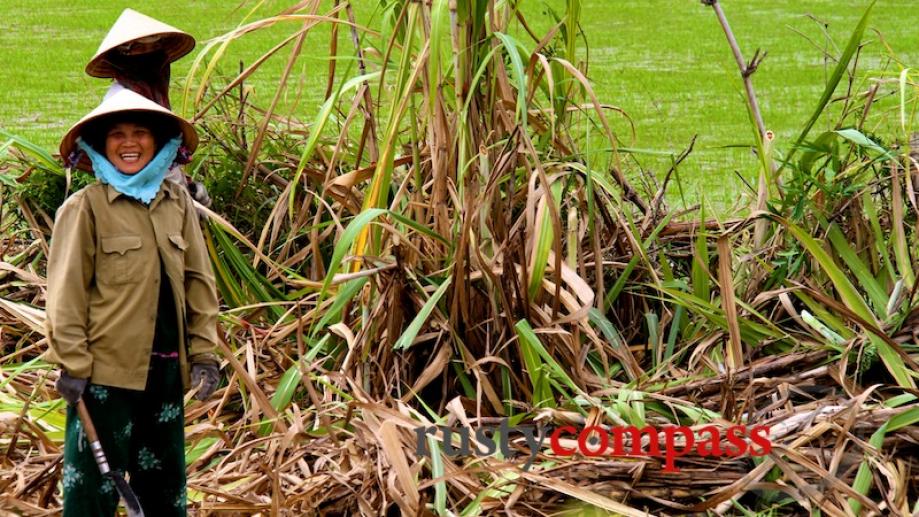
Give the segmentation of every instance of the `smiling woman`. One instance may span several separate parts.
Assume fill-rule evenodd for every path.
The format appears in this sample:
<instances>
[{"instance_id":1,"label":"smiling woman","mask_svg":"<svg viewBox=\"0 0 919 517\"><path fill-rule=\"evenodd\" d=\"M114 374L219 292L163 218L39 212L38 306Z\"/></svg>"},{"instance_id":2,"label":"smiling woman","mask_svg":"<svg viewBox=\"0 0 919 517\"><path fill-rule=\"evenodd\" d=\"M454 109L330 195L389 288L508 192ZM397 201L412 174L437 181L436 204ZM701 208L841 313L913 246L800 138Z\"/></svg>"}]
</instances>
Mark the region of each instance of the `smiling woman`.
<instances>
[{"instance_id":1,"label":"smiling woman","mask_svg":"<svg viewBox=\"0 0 919 517\"><path fill-rule=\"evenodd\" d=\"M195 150L198 140L193 126L160 105L126 88L114 87L100 105L70 128L59 147L71 166L91 167L99 181L76 192L57 210L48 261L47 325L50 349L48 359L63 369L56 387L69 404L64 445L64 515L113 515L118 499L94 465L93 453L83 445L81 422L75 415L77 401L85 403L113 472L129 472L140 505L148 515L186 515L183 392L196 379L202 384L196 396L206 399L217 385L218 369L213 350L216 340L217 301L212 270L192 200L179 185L163 180L173 163Z\"/></svg>"},{"instance_id":2,"label":"smiling woman","mask_svg":"<svg viewBox=\"0 0 919 517\"><path fill-rule=\"evenodd\" d=\"M129 122L121 122L111 126L106 135L105 144L105 153L110 162L122 173L132 175L140 171L153 158L156 148L156 142L153 136L153 132L146 126Z\"/></svg>"},{"instance_id":3,"label":"smiling woman","mask_svg":"<svg viewBox=\"0 0 919 517\"><path fill-rule=\"evenodd\" d=\"M142 112L112 114L90 122L82 133L84 141L96 151L105 156L122 173L133 174L141 170L170 139L181 131L173 119L155 114Z\"/></svg>"}]
</instances>

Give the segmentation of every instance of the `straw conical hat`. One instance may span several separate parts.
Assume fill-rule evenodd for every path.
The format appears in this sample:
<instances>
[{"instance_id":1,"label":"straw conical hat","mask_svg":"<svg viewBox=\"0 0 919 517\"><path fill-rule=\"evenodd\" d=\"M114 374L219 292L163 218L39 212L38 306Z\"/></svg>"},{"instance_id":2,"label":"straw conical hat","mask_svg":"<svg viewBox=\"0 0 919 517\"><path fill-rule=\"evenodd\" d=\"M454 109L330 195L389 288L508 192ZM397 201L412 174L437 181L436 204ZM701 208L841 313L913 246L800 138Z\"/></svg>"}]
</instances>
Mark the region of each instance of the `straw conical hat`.
<instances>
[{"instance_id":1,"label":"straw conical hat","mask_svg":"<svg viewBox=\"0 0 919 517\"><path fill-rule=\"evenodd\" d=\"M91 76L103 78L113 77L115 71L108 60L112 52L119 52L118 47L132 43L145 43L157 46L165 51L169 62L177 60L191 51L195 45L195 39L187 33L131 9L125 9L107 34L93 58L86 66L86 73Z\"/></svg>"},{"instance_id":2,"label":"straw conical hat","mask_svg":"<svg viewBox=\"0 0 919 517\"><path fill-rule=\"evenodd\" d=\"M116 84L111 87L103 100L99 105L70 128L63 138L59 149L61 157L66 161L71 154L76 148L76 141L87 124L112 114L124 112L135 112L159 114L166 118L174 120L179 127L182 134L183 144L189 152L193 152L198 145L198 137L194 128L189 122L156 103L128 89ZM84 155L78 165L81 168L88 169L89 162Z\"/></svg>"}]
</instances>

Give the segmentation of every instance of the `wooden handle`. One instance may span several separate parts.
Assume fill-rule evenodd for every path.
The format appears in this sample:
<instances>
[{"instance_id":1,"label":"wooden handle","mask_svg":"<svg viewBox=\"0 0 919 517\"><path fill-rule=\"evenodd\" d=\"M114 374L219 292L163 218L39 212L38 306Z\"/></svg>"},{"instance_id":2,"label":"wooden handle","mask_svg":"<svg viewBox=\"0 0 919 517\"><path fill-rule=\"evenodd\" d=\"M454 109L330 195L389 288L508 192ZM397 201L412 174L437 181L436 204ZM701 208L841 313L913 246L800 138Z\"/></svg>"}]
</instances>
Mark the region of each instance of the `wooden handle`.
<instances>
[{"instance_id":1,"label":"wooden handle","mask_svg":"<svg viewBox=\"0 0 919 517\"><path fill-rule=\"evenodd\" d=\"M95 459L102 475L108 475L111 470L91 418L84 402L81 397L77 403L77 408L80 419L83 425L84 431Z\"/></svg>"},{"instance_id":2,"label":"wooden handle","mask_svg":"<svg viewBox=\"0 0 919 517\"><path fill-rule=\"evenodd\" d=\"M98 441L98 436L85 404L81 397L77 403L77 408L81 422L82 422L86 436L90 442L94 442Z\"/></svg>"}]
</instances>

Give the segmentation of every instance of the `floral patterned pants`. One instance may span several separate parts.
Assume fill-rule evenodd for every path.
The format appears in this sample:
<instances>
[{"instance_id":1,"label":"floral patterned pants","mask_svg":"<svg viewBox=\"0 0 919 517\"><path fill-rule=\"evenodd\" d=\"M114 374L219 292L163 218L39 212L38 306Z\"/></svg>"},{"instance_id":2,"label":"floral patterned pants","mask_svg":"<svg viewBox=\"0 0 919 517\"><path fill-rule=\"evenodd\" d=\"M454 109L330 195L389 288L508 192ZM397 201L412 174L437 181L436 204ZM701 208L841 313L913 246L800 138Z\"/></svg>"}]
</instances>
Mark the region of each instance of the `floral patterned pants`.
<instances>
[{"instance_id":1,"label":"floral patterned pants","mask_svg":"<svg viewBox=\"0 0 919 517\"><path fill-rule=\"evenodd\" d=\"M153 355L145 391L138 391L90 384L83 396L111 468L129 476L129 482L147 516L186 516L186 489L183 391L178 358ZM100 475L75 407L70 406L67 412L63 475L64 503L64 517L112 517L120 500L114 483Z\"/></svg>"}]
</instances>

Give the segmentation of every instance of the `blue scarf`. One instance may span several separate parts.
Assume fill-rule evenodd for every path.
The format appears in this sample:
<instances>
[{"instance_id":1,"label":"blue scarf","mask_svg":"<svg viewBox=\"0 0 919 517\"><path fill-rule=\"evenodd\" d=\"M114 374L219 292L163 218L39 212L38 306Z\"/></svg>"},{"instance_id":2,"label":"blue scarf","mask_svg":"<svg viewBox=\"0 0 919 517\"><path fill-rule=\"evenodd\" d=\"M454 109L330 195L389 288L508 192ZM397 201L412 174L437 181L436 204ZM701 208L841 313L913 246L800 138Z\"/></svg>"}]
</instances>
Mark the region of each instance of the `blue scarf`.
<instances>
[{"instance_id":1,"label":"blue scarf","mask_svg":"<svg viewBox=\"0 0 919 517\"><path fill-rule=\"evenodd\" d=\"M122 173L104 156L85 143L81 138L77 138L77 146L86 153L90 160L97 179L104 184L110 184L118 192L147 204L151 202L158 192L166 174L173 164L182 141L180 137L176 137L166 143L162 148L144 168L135 174L130 175Z\"/></svg>"}]
</instances>

